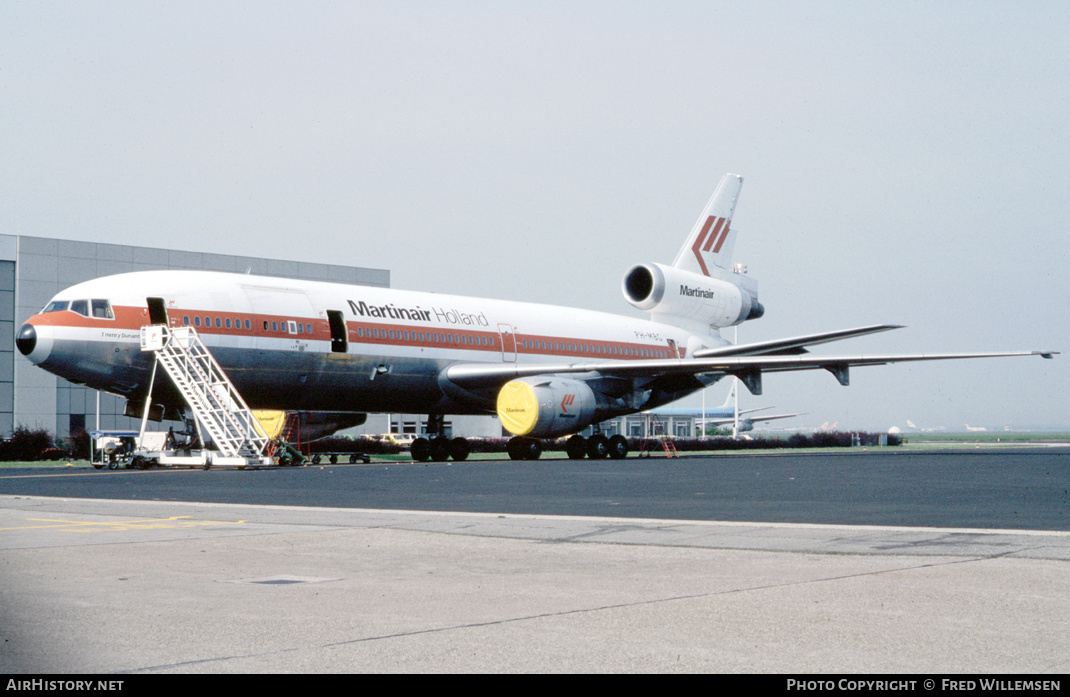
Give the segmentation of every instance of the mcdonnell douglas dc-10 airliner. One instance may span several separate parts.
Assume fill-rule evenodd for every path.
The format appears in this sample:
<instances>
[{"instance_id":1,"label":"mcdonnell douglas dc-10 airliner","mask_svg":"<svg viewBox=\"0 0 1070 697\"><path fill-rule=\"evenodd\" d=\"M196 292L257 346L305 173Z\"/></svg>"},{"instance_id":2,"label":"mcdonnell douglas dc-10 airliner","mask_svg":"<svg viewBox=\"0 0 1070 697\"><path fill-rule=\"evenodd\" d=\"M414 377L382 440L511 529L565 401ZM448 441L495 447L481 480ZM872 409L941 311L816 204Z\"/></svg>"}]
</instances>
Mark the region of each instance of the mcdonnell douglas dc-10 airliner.
<instances>
[{"instance_id":1,"label":"mcdonnell douglas dc-10 airliner","mask_svg":"<svg viewBox=\"0 0 1070 697\"><path fill-rule=\"evenodd\" d=\"M366 412L428 414L428 437L415 440L411 453L417 460L467 457L469 444L462 438L446 439L442 428L445 414L496 414L512 437L508 451L513 458L538 458L542 440L572 435L566 449L571 457L625 457L629 446L623 436L603 437L596 425L607 419L663 406L730 375L738 377L754 394L760 394L763 373L825 368L847 386L849 367L907 361L1025 355L1051 356L1051 352L813 356L808 346L895 329L897 325L878 325L734 346L721 337L718 330L763 316L755 281L731 265L736 232L730 227L743 177L725 175L671 265L636 264L623 275L622 289L627 302L651 315L649 320L547 305L215 272L158 271L121 274L77 284L61 292L19 329L16 344L22 354L41 367L72 382L127 397L129 414L140 414L146 400L165 413L183 413L185 401L174 387L160 384L148 395L154 357L139 350L142 325L193 326L251 408L352 414L354 424ZM578 434L594 425L594 434L586 438Z\"/></svg>"}]
</instances>

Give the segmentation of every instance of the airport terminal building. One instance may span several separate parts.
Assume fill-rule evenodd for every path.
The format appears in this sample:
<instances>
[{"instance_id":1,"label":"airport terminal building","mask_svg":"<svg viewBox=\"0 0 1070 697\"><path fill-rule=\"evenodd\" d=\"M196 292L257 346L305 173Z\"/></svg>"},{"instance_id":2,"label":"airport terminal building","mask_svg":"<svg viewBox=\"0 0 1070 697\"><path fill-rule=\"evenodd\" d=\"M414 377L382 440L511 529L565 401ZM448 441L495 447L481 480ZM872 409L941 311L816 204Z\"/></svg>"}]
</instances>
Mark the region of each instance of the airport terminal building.
<instances>
[{"instance_id":1,"label":"airport terminal building","mask_svg":"<svg viewBox=\"0 0 1070 697\"><path fill-rule=\"evenodd\" d=\"M74 284L104 276L128 272L172 269L208 270L386 287L390 286L390 273L386 270L100 243L84 242L14 235L0 235L0 437L9 436L15 427L45 428L61 439L81 430L139 428L140 421L123 416L125 399L71 383L39 368L19 354L14 344L16 332L25 320L42 309L57 292Z\"/></svg>"}]
</instances>

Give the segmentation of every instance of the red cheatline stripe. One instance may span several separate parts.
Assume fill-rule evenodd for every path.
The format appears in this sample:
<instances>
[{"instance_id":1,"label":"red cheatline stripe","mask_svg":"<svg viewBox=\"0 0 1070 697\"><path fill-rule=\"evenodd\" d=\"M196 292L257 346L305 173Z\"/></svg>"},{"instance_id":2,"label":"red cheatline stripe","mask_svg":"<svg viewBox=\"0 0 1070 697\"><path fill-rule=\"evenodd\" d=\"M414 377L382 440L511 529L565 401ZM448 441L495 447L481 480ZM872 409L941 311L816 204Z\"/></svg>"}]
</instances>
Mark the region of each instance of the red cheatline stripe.
<instances>
[{"instance_id":1,"label":"red cheatline stripe","mask_svg":"<svg viewBox=\"0 0 1070 697\"><path fill-rule=\"evenodd\" d=\"M713 250L715 254L719 253L722 246L728 234L731 222L729 221L724 227L720 237L717 242Z\"/></svg>"},{"instance_id":2,"label":"red cheatline stripe","mask_svg":"<svg viewBox=\"0 0 1070 697\"><path fill-rule=\"evenodd\" d=\"M721 229L725 222L726 218L718 218L715 226L711 235L707 238L706 243L703 249L704 252L709 252L718 236Z\"/></svg>"},{"instance_id":3,"label":"red cheatline stripe","mask_svg":"<svg viewBox=\"0 0 1070 697\"><path fill-rule=\"evenodd\" d=\"M701 246L715 219L713 216L710 216L705 223L692 248L703 274L709 277L709 273L701 254Z\"/></svg>"},{"instance_id":4,"label":"red cheatline stripe","mask_svg":"<svg viewBox=\"0 0 1070 697\"><path fill-rule=\"evenodd\" d=\"M195 327L203 337L223 335L288 339L298 336L310 340L330 340L330 331L325 318L297 317L293 319L285 316L222 312L215 310L169 308L172 326L183 327L183 317L210 317L213 327ZM351 343L450 348L473 351L499 352L503 351L498 333L451 330L441 327L414 327L410 325L371 323L347 321L348 339ZM532 355L582 356L612 360L640 360L654 358L676 357L663 346L650 344L535 335L526 335L531 342L540 341L544 344L541 348L524 347L523 342L512 335L513 345L504 349ZM89 318L67 311L35 315L28 321L37 326L51 326L62 328L124 330L134 332L148 322L147 309L139 307L112 306L116 320ZM215 317L251 320L251 330L236 326L231 329L214 327ZM313 332L296 335L290 333L287 326L290 321L313 325ZM262 330L264 320L278 322L278 330ZM556 347L555 343L582 344L583 348L568 346ZM487 337L488 343L477 342L477 337ZM410 331L410 338L405 339L402 331ZM395 338L388 337L390 329L395 330ZM379 337L372 336L373 328L378 330ZM424 339L417 338L420 331L426 335ZM437 342L431 335L438 332ZM462 336L471 338L461 342Z\"/></svg>"}]
</instances>

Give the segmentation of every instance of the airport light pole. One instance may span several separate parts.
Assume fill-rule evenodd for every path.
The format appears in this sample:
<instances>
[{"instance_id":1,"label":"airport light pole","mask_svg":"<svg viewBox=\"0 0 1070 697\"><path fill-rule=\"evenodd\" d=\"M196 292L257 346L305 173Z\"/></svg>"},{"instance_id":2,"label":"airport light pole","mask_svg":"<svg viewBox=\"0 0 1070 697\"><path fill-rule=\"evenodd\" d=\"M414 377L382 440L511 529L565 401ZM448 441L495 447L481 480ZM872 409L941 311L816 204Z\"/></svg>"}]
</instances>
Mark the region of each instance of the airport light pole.
<instances>
[{"instance_id":1,"label":"airport light pole","mask_svg":"<svg viewBox=\"0 0 1070 697\"><path fill-rule=\"evenodd\" d=\"M733 423L733 439L737 439L739 432L739 410L738 397L739 393L738 389L739 381L738 377L734 377L733 387L734 403L733 412L734 416ZM734 344L738 346L738 324L734 328Z\"/></svg>"}]
</instances>

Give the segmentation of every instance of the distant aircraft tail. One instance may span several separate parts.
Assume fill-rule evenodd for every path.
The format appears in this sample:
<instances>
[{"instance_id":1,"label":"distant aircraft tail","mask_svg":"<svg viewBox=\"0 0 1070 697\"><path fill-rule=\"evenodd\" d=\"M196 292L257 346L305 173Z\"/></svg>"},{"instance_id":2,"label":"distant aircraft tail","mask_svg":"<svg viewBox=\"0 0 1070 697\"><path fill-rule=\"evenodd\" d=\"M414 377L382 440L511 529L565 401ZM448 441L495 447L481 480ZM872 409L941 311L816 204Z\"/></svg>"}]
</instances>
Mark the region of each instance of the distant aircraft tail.
<instances>
[{"instance_id":1,"label":"distant aircraft tail","mask_svg":"<svg viewBox=\"0 0 1070 697\"><path fill-rule=\"evenodd\" d=\"M708 277L722 277L731 267L736 234L731 228L732 218L744 178L735 174L725 174L672 264L674 268L701 274Z\"/></svg>"},{"instance_id":2,"label":"distant aircraft tail","mask_svg":"<svg viewBox=\"0 0 1070 697\"><path fill-rule=\"evenodd\" d=\"M734 399L736 388L736 382L734 381L724 403L721 406L721 410L726 410L734 408Z\"/></svg>"}]
</instances>

